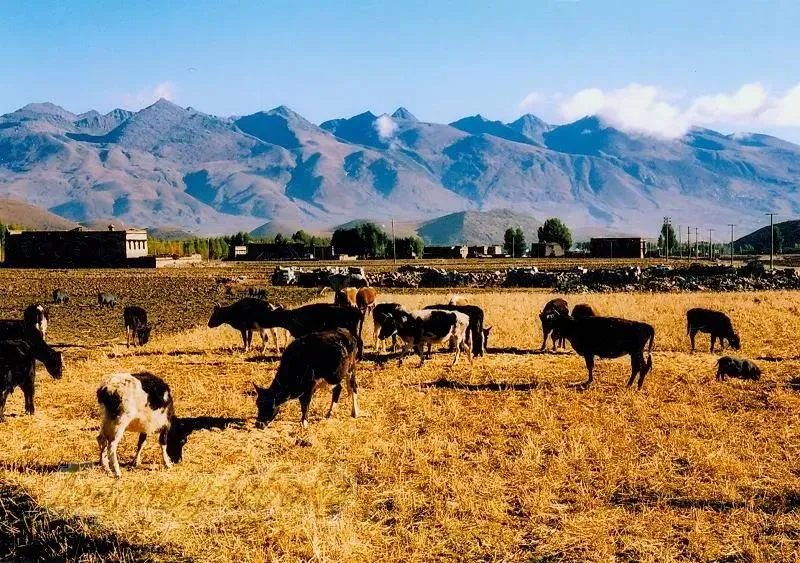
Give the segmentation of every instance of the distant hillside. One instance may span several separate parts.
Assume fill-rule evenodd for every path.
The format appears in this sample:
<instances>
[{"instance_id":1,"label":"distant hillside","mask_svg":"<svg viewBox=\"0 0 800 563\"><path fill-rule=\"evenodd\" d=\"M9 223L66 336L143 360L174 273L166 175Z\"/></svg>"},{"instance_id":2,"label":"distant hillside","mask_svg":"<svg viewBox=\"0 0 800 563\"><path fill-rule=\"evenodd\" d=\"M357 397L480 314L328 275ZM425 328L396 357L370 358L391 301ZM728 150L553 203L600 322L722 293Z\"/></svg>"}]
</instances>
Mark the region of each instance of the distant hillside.
<instances>
[{"instance_id":1,"label":"distant hillside","mask_svg":"<svg viewBox=\"0 0 800 563\"><path fill-rule=\"evenodd\" d=\"M744 232L762 224L767 210L792 217L800 207L800 146L765 135L742 133L728 135L696 127L677 139L654 138L617 129L598 116L587 116L571 123L554 125L528 114L508 124L475 115L444 124L420 121L404 107L390 114L366 111L351 117L336 117L317 126L285 106L235 117L215 116L161 100L138 111L87 112L79 115L51 103L34 103L0 116L0 197L19 199L75 222L99 220L144 227L167 227L205 234L284 229L287 224L318 232L361 216L386 225L393 216L396 229L429 220L425 233L439 240L497 238L498 231L468 226L436 232L435 218L452 213L509 209L526 216L559 217L575 232L629 232L657 237L658 219L669 214L683 223L721 229L734 218Z\"/></svg>"},{"instance_id":2,"label":"distant hillside","mask_svg":"<svg viewBox=\"0 0 800 563\"><path fill-rule=\"evenodd\" d=\"M455 213L447 215L422 223L417 231L426 244L440 244L444 245L459 244L502 244L505 231L510 227L521 227L529 243L536 240L536 232L542 223L535 218L506 209L500 209L486 212L476 212L472 211Z\"/></svg>"},{"instance_id":3,"label":"distant hillside","mask_svg":"<svg viewBox=\"0 0 800 563\"><path fill-rule=\"evenodd\" d=\"M20 201L9 199L0 199L0 222L7 225L11 224L20 226L30 229L53 230L66 230L74 228L77 224L33 205Z\"/></svg>"},{"instance_id":4,"label":"distant hillside","mask_svg":"<svg viewBox=\"0 0 800 563\"><path fill-rule=\"evenodd\" d=\"M770 249L770 227L767 225L749 234L734 241L734 248L746 245L752 246L756 252L768 253ZM790 220L775 224L783 238L783 249L791 248L800 243L800 220Z\"/></svg>"}]
</instances>

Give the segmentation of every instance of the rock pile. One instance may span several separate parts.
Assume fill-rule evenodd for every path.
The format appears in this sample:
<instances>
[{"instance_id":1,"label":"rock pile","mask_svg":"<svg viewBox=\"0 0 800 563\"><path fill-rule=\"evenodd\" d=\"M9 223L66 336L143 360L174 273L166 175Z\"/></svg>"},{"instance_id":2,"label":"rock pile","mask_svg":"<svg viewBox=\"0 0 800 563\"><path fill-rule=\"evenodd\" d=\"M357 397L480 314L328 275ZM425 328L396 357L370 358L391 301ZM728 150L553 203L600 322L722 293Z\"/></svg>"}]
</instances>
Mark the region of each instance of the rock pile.
<instances>
[{"instance_id":1,"label":"rock pile","mask_svg":"<svg viewBox=\"0 0 800 563\"><path fill-rule=\"evenodd\" d=\"M635 291L642 292L719 291L779 290L800 289L800 277L794 269L767 271L758 263L736 268L727 266L694 264L687 268L674 268L669 266L631 267L589 269L578 267L571 270L541 271L535 267L510 269L503 271L465 272L425 266L405 265L396 271L365 275L354 268L317 268L310 270L293 267L276 267L272 275L272 285L296 285L302 287L326 287L333 277L345 275L354 280L364 280L374 287L399 288L436 288L503 287L548 288L560 293Z\"/></svg>"}]
</instances>

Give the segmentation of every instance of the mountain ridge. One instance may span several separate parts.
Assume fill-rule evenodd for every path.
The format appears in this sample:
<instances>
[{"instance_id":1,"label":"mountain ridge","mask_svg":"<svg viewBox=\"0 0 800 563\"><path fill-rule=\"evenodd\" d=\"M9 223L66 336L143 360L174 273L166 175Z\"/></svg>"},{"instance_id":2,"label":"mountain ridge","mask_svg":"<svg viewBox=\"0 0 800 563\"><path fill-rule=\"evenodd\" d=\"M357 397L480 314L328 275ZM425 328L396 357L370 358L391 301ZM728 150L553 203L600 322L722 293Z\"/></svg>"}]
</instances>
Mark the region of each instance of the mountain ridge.
<instances>
[{"instance_id":1,"label":"mountain ridge","mask_svg":"<svg viewBox=\"0 0 800 563\"><path fill-rule=\"evenodd\" d=\"M789 216L800 214L800 145L758 133L725 135L708 129L694 128L680 139L662 140L621 131L593 115L564 125L552 125L529 113L507 124L476 115L445 124L420 121L402 105L391 114L367 112L314 124L285 105L237 117L219 117L161 99L137 112L117 109L103 114L93 110L77 114L50 102L31 103L0 117L0 196L22 200L73 221L108 219L141 226L166 226L199 233L249 231L270 223L302 225L311 230L325 230L357 217L421 222L454 213L503 209L538 218L558 216L574 229L649 233L663 216L672 216L675 223L721 227L733 220L745 228L758 227L766 210Z\"/></svg>"}]
</instances>

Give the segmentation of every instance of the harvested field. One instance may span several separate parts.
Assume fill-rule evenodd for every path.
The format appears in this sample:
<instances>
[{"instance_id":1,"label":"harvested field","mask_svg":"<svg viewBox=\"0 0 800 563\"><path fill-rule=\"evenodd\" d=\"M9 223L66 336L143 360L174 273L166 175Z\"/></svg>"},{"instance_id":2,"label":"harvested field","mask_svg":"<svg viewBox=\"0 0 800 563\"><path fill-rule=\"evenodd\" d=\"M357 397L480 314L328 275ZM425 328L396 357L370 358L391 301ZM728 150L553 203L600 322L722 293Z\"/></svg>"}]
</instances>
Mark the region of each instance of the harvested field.
<instances>
[{"instance_id":1,"label":"harvested field","mask_svg":"<svg viewBox=\"0 0 800 563\"><path fill-rule=\"evenodd\" d=\"M580 393L567 385L585 378L584 362L573 353L539 354L538 310L554 295L540 292L468 293L471 302L484 307L492 331L489 356L449 369L450 354L438 354L420 370L417 359L376 365L371 354L359 367L361 419L350 419L348 394L333 420L322 419L331 395L322 388L315 394L309 430L300 430L298 404L290 402L266 430L255 430L251 381L268 384L278 363L275 355L242 354L237 332L204 327L210 305L226 296L214 279L220 271L149 273L132 286L127 273L24 274L2 272L4 314L60 286L80 298L54 311L51 341L85 348L64 348L67 364L64 380L54 382L40 369L35 417L23 416L21 392L9 398L6 423L0 424L0 482L24 490L43 507L61 516L88 519L135 546L151 546L202 561L335 560L671 561L676 560L772 561L797 559L800 548L800 396L784 384L800 375L800 357L796 342L799 293L609 294L569 297L570 304L587 301L600 313L647 321L656 327L654 367L640 392L625 389L629 360L599 360L592 389ZM127 369L148 369L164 377L173 389L179 416L241 419L225 429L199 430L189 437L183 462L166 472L154 439L148 442L140 469L124 467L121 481L104 475L97 464L98 413L93 392L103 374ZM715 355L708 354L708 338L698 338L699 353L690 355L684 312L695 305L727 310L743 338L740 356L755 359L765 374L760 382L713 382ZM143 350L127 350L122 344L121 310L100 313L92 301L100 287L173 318ZM446 293L380 295L412 307L446 300ZM290 303L310 299L314 293L292 290L275 296ZM136 438L129 434L121 449L122 460L132 457Z\"/></svg>"}]
</instances>

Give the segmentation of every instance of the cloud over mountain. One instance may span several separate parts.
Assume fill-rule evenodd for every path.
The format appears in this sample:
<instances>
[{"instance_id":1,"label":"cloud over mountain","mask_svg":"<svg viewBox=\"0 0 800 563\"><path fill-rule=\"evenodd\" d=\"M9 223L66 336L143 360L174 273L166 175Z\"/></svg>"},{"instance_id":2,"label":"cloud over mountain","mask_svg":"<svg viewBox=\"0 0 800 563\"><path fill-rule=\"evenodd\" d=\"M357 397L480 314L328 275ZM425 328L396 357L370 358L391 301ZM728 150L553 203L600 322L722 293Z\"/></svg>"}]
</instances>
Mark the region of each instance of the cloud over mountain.
<instances>
[{"instance_id":1,"label":"cloud over mountain","mask_svg":"<svg viewBox=\"0 0 800 563\"><path fill-rule=\"evenodd\" d=\"M767 126L786 127L800 127L800 83L784 93L772 94L760 83L745 84L733 92L702 95L682 103L673 95L655 86L632 83L622 88L605 91L598 88L590 88L579 91L560 102L559 111L563 119L574 120L589 115L598 115L610 124L624 131L649 135L667 139L679 138L687 133L692 126L738 125L754 129Z\"/></svg>"}]
</instances>

